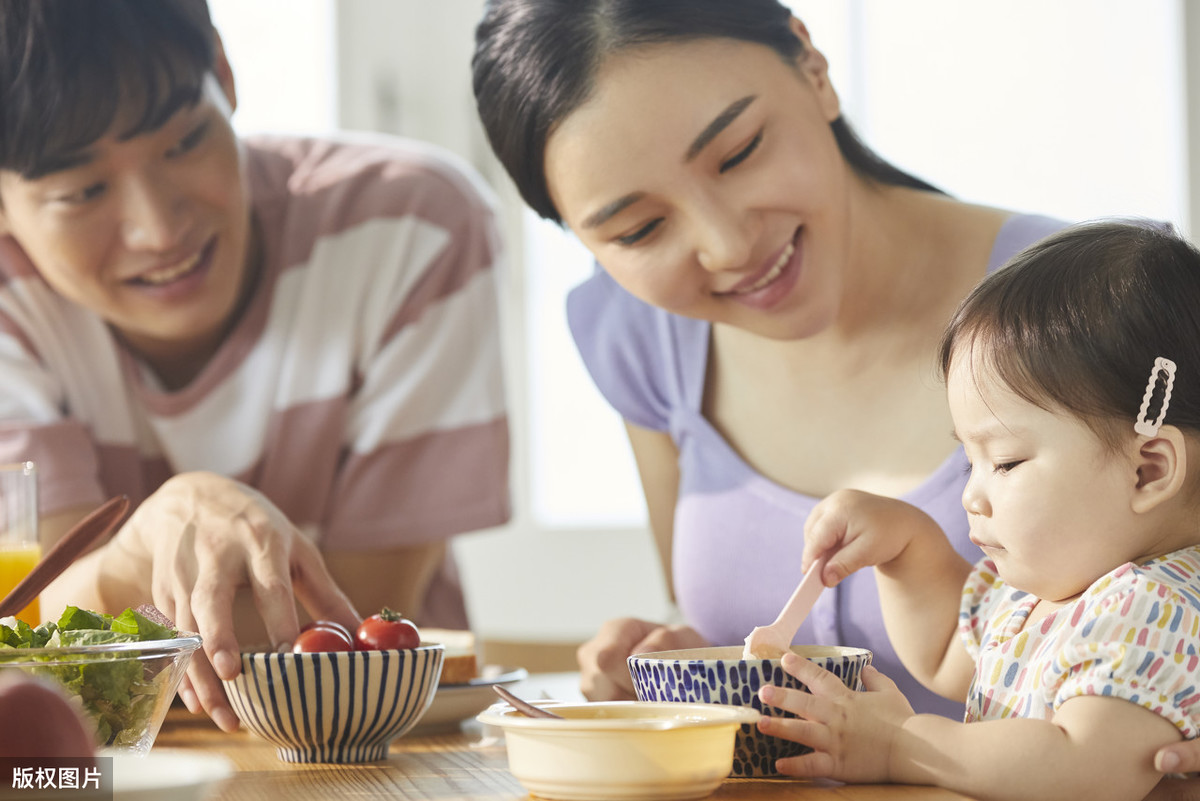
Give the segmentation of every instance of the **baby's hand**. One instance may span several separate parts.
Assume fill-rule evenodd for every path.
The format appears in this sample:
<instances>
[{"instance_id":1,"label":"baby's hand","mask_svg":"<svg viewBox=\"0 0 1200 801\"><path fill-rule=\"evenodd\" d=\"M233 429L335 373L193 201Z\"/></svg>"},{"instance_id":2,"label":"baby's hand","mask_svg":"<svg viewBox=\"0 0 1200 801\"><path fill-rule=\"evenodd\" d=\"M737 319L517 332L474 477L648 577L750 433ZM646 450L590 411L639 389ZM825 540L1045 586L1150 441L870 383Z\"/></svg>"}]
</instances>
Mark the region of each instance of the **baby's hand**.
<instances>
[{"instance_id":1,"label":"baby's hand","mask_svg":"<svg viewBox=\"0 0 1200 801\"><path fill-rule=\"evenodd\" d=\"M847 782L880 783L891 781L889 755L905 721L914 715L912 708L893 682L873 667L864 668L862 678L866 692L852 691L836 676L815 663L795 654L787 654L782 659L783 668L811 690L807 692L770 685L761 688L758 695L764 703L797 714L799 718L761 717L757 727L765 734L799 742L813 749L811 753L778 760L776 766L780 773L803 778L831 778Z\"/></svg>"},{"instance_id":2,"label":"baby's hand","mask_svg":"<svg viewBox=\"0 0 1200 801\"><path fill-rule=\"evenodd\" d=\"M828 559L822 576L825 586L834 586L857 570L887 563L899 556L916 536L944 536L936 522L921 510L905 502L856 490L839 490L829 495L816 506L806 521L803 566L804 571L822 554L828 554Z\"/></svg>"}]
</instances>

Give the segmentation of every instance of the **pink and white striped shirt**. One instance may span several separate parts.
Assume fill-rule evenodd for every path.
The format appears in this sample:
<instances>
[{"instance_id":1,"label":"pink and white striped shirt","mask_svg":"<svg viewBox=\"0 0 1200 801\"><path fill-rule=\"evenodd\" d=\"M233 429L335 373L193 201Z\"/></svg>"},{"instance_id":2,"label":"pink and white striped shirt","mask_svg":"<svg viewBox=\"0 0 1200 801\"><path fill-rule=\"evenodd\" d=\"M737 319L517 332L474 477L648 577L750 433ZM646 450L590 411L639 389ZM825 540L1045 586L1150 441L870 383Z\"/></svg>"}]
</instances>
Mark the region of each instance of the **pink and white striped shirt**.
<instances>
[{"instance_id":1,"label":"pink and white striped shirt","mask_svg":"<svg viewBox=\"0 0 1200 801\"><path fill-rule=\"evenodd\" d=\"M261 491L329 550L371 549L420 544L503 523L510 516L507 421L498 328L497 267L499 253L490 195L469 170L433 146L374 136L359 142L264 137L244 142L247 175L265 252L259 283L239 322L199 376L180 391L166 392L98 316L58 295L43 282L13 239L0 240L0 461L35 460L43 514L127 493L136 505L173 474L203 469L235 478ZM425 617L437 625L464 625L460 599L441 595L443 607L459 604L451 614Z\"/></svg>"}]
</instances>

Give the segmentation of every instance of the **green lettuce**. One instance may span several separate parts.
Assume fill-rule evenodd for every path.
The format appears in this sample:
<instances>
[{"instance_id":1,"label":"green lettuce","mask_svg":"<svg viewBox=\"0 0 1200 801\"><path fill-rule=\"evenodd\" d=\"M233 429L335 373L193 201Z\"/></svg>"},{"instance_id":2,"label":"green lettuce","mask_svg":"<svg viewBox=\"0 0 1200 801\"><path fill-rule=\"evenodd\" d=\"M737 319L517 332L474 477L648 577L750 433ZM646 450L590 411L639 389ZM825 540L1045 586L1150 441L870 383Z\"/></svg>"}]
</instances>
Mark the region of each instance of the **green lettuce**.
<instances>
[{"instance_id":1,"label":"green lettuce","mask_svg":"<svg viewBox=\"0 0 1200 801\"><path fill-rule=\"evenodd\" d=\"M136 658L137 652L98 655L83 662L75 655L57 656L50 651L33 656L39 664L31 669L32 673L52 678L80 701L83 710L95 725L99 745L120 747L135 745L142 735L168 676L154 665ZM177 630L153 621L132 607L115 616L68 606L58 620L33 627L14 618L0 619L0 668L7 661L27 661L30 648L48 649L169 639L179 636Z\"/></svg>"}]
</instances>

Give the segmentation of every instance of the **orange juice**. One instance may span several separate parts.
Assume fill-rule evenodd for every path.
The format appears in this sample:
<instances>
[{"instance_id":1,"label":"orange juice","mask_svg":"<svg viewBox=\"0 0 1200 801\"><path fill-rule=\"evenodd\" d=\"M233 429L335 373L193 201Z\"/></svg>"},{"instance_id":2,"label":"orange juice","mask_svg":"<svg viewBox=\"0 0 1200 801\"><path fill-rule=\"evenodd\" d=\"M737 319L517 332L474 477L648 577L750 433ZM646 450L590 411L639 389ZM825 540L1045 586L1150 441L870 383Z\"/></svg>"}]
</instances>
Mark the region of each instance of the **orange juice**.
<instances>
[{"instance_id":1,"label":"orange juice","mask_svg":"<svg viewBox=\"0 0 1200 801\"><path fill-rule=\"evenodd\" d=\"M41 551L37 543L18 547L0 547L0 598L12 590L30 572L40 559ZM32 626L41 624L39 603L37 597L15 616Z\"/></svg>"}]
</instances>

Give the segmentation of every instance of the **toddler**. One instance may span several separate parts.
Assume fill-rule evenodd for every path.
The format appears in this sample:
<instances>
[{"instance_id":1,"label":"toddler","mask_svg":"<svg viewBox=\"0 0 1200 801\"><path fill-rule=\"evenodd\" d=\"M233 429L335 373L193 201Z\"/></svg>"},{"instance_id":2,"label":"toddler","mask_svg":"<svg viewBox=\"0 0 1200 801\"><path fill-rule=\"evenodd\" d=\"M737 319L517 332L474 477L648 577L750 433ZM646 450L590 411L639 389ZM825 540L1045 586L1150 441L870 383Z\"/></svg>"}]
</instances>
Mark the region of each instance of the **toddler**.
<instances>
[{"instance_id":1,"label":"toddler","mask_svg":"<svg viewBox=\"0 0 1200 801\"><path fill-rule=\"evenodd\" d=\"M963 495L972 539L986 555L973 567L954 551L933 519L902 501L850 490L833 493L816 508L805 527L805 567L825 553L824 584L833 586L857 569L874 565L887 631L906 667L929 688L951 699L967 699L965 723L915 712L890 680L870 668L864 675L865 692L854 693L809 661L788 655L783 666L811 689L811 694L769 685L761 690L762 701L798 714L800 718L763 717L761 731L807 744L813 752L780 761L779 770L797 776L939 785L978 798L1143 798L1159 780L1155 751L1200 732L1200 354L1200 251L1163 228L1127 222L1103 222L1071 227L1032 246L982 282L962 303L943 338L940 358L955 430L972 467Z\"/></svg>"}]
</instances>

